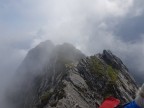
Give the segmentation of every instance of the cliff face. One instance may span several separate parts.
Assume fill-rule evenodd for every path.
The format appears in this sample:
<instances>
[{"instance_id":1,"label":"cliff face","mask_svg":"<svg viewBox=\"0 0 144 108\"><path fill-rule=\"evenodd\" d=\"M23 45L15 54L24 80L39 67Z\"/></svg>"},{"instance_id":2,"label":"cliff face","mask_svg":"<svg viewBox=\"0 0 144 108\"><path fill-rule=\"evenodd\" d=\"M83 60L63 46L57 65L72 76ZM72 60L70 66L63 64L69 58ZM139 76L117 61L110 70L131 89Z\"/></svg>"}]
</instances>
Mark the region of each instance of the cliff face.
<instances>
[{"instance_id":1,"label":"cliff face","mask_svg":"<svg viewBox=\"0 0 144 108\"><path fill-rule=\"evenodd\" d=\"M87 57L78 50L71 45L70 44L66 44L55 46L51 44L50 48L46 49L49 42L45 42L40 45L44 47L44 52L40 49L42 48L38 46L31 51L30 51L22 64L18 70L19 76L20 81L16 80L20 83L15 83L15 89L11 89L8 94L9 100L11 104L11 107L16 108L75 108L97 108L96 103L101 103L105 97L109 96L113 96L121 100L122 103L128 102L134 98L137 90L137 86L133 78L129 75L128 70L121 60L109 51L104 50L102 54L98 54L93 56ZM30 61L35 61L30 67L29 63ZM33 54L36 55L33 58ZM36 73L35 71L30 69L35 69ZM39 52L34 52L37 50ZM29 55L31 59L31 60L29 59Z\"/></svg>"}]
</instances>

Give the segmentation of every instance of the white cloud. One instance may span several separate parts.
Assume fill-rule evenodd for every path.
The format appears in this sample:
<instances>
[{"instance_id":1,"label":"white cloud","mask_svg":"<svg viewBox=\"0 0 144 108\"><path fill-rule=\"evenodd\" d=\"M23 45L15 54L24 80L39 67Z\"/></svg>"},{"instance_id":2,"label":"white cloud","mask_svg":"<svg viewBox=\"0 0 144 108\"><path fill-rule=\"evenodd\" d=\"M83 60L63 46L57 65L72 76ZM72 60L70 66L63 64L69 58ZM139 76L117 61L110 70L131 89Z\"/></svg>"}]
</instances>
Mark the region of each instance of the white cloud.
<instances>
[{"instance_id":1,"label":"white cloud","mask_svg":"<svg viewBox=\"0 0 144 108\"><path fill-rule=\"evenodd\" d=\"M59 43L68 42L74 44L78 48L82 50L87 53L92 53L100 51L103 49L115 49L116 46L121 52L122 48L118 46L122 46L126 49L129 44L125 43L119 39L115 35L113 30L115 26L119 24L127 15L131 15L133 9L135 13L134 17L142 14L143 8L135 7L135 0L93 0L89 1L85 0L25 0L17 1L19 0L10 1L12 0L7 0L7 2L3 3L0 12L0 16L5 15L8 17L9 13L13 12L14 13L22 18L23 23L22 24L23 28L15 28L14 24L11 31L9 26L8 29L3 31L5 36L0 38L5 41L2 41L1 45L8 46L14 43L16 43L22 40L29 41L29 49L35 46L42 41L49 39L58 44ZM18 50L25 50L27 49L22 48ZM5 26L5 30L6 28L8 26ZM14 31L12 31L13 29L14 27ZM18 23L20 22L15 22Z\"/></svg>"},{"instance_id":2,"label":"white cloud","mask_svg":"<svg viewBox=\"0 0 144 108\"><path fill-rule=\"evenodd\" d=\"M47 0L49 1L42 0L40 4L38 1L35 3L39 3L38 8L34 7L33 11L34 10L39 8L38 13L42 13L42 16L47 18L47 22L43 25L42 30L43 32L39 38L39 42L44 40L49 39L57 43L68 42L75 44L85 44L88 40L92 30L90 30L91 26L95 24L105 24L100 26L106 27L105 21L107 21L108 18L113 19L117 17L124 17L130 10L130 9L133 5L133 0L126 0L128 1L122 0L103 0L105 1L99 0L93 0L89 1L85 0L72 0L74 1L68 0L52 0L54 1ZM36 37L36 41L38 41L38 37ZM88 23L95 23L90 25ZM98 30L102 30L99 27ZM112 25L107 25L110 26Z\"/></svg>"},{"instance_id":3,"label":"white cloud","mask_svg":"<svg viewBox=\"0 0 144 108\"><path fill-rule=\"evenodd\" d=\"M29 49L34 47L42 41L49 39L50 40L57 44L65 42L68 42L73 44L87 54L92 54L100 52L104 49L110 49L119 56L126 62L129 62L129 67L134 67L140 71L144 71L143 65L144 57L144 40L141 40L141 42L131 43L129 42L127 43L123 41L117 36L115 35L114 31L119 25L124 20L129 17L138 17L143 15L143 8L141 5L144 3L134 0L74 0L5 0L4 2L0 1L0 49L2 53L0 55L0 61L5 61L0 63L0 67L4 67L1 73L5 73L5 79L6 75L10 73L9 71L10 70L16 68L17 66L22 60L26 54ZM5 70L8 66L9 70ZM26 46L21 45L22 43ZM140 2L137 4L135 3Z\"/></svg>"},{"instance_id":4,"label":"white cloud","mask_svg":"<svg viewBox=\"0 0 144 108\"><path fill-rule=\"evenodd\" d=\"M121 40L118 36L115 36L114 31L115 27L119 25L125 18L130 17L137 17L141 15L142 15L143 9L142 7L135 6L135 1L133 0L93 0L89 1L85 0L72 0L74 1L66 0L59 0L47 1L43 0L40 4L38 1L35 3L39 3L38 8L34 6L32 10L37 10L43 17L48 18L46 22L36 34L35 33L36 37L33 41L32 46L33 47L42 41L49 39L58 44L60 43L67 42L74 44L77 48L81 49L81 50L89 55L90 54L101 52L104 49L110 49L122 58L125 62L130 61L135 62L128 66L132 67L134 64L136 68L144 70L141 64L144 64L140 61L142 61L141 57L137 59L130 59L133 57L138 57L140 53L142 53L143 46L143 41L139 43L140 42L134 43L126 43ZM36 14L38 13L33 13ZM131 55L133 56L128 56Z\"/></svg>"}]
</instances>

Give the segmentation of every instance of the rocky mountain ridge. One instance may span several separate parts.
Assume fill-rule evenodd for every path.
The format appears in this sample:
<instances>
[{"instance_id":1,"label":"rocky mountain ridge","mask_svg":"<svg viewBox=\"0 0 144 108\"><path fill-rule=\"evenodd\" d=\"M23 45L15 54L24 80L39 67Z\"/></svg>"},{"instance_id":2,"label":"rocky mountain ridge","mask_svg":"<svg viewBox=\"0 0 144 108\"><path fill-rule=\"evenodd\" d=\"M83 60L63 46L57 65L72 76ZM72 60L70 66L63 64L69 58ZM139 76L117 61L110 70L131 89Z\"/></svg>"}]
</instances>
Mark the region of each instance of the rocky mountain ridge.
<instances>
[{"instance_id":1,"label":"rocky mountain ridge","mask_svg":"<svg viewBox=\"0 0 144 108\"><path fill-rule=\"evenodd\" d=\"M97 108L96 103L100 104L103 100L105 98L109 96L113 96L121 100L121 104L132 100L135 96L135 94L138 88L135 81L132 76L130 76L127 68L120 59L110 52L112 51L104 50L102 54L98 54L88 57L87 57L78 50L71 45L66 43L61 45L54 46L53 44L48 41L42 43L35 48L30 51L22 64L18 69L19 77L18 79L21 79L20 83L15 84L15 88L10 90L8 94L8 99L11 104L11 108L70 108ZM17 89L19 85L20 89Z\"/></svg>"}]
</instances>

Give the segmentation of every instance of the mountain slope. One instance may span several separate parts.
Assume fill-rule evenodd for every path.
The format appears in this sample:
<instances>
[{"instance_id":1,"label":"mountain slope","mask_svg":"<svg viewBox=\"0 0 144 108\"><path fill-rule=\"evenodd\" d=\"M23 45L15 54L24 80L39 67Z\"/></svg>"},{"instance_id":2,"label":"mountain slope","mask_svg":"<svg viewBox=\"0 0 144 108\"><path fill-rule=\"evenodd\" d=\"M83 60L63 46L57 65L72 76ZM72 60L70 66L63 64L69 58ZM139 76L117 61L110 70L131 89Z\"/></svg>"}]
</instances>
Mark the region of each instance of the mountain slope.
<instances>
[{"instance_id":1,"label":"mountain slope","mask_svg":"<svg viewBox=\"0 0 144 108\"><path fill-rule=\"evenodd\" d=\"M16 83L14 89L10 89L8 93L8 98L11 108L26 108L97 108L96 103L101 103L105 97L109 96L113 96L120 99L122 103L128 102L134 98L137 90L137 86L133 78L129 75L128 70L121 60L109 51L104 50L102 54L98 54L93 56L87 57L78 50L71 45L66 43L64 44L55 46L48 41L42 43L35 48L30 51L21 66L19 67L18 72L19 77L16 81L19 83ZM34 63L31 65L32 61Z\"/></svg>"}]
</instances>

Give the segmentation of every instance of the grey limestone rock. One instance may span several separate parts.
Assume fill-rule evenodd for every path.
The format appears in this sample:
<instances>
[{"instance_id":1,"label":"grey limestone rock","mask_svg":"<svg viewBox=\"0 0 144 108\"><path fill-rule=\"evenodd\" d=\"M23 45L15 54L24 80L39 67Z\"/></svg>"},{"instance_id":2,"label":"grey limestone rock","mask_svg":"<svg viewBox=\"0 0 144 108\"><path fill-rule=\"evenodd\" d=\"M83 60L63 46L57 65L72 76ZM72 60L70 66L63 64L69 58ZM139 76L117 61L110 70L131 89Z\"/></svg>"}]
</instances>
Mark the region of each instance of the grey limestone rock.
<instances>
[{"instance_id":1,"label":"grey limestone rock","mask_svg":"<svg viewBox=\"0 0 144 108\"><path fill-rule=\"evenodd\" d=\"M119 58L112 54L113 53L104 49L103 54L98 54L93 56L87 57L78 50L73 47L72 45L68 44L59 45L55 46L51 42L47 41L47 42L42 43L38 46L30 51L22 64L18 70L20 79L22 75L21 83L15 84L15 89L11 89L8 93L8 100L11 104L11 107L16 108L98 108L97 104L100 104L105 98L109 96L113 96L119 99L122 104L131 101L135 96L136 92L138 88L135 81L129 73L127 68ZM21 89L17 89L16 86L20 86Z\"/></svg>"}]
</instances>

